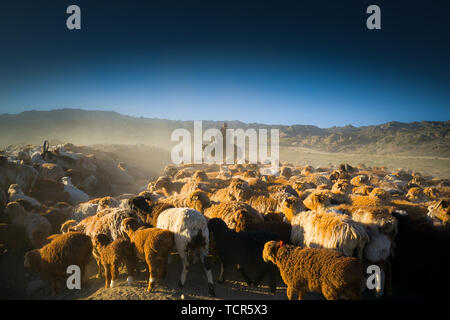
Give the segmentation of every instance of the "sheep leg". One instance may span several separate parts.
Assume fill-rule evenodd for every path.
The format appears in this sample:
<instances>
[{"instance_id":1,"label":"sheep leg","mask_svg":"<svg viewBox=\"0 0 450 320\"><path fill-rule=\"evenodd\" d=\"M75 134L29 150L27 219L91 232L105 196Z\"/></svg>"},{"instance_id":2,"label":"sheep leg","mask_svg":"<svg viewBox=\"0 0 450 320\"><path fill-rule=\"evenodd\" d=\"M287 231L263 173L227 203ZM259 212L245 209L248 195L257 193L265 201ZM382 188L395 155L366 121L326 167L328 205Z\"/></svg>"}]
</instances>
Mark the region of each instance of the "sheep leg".
<instances>
[{"instance_id":1,"label":"sheep leg","mask_svg":"<svg viewBox=\"0 0 450 320\"><path fill-rule=\"evenodd\" d=\"M217 281L222 284L223 282L224 284L225 278L225 265L222 261L221 263L221 268L219 277Z\"/></svg>"},{"instance_id":2,"label":"sheep leg","mask_svg":"<svg viewBox=\"0 0 450 320\"><path fill-rule=\"evenodd\" d=\"M293 300L294 296L294 288L292 286L288 286L287 289L287 296L289 300Z\"/></svg>"},{"instance_id":3,"label":"sheep leg","mask_svg":"<svg viewBox=\"0 0 450 320\"><path fill-rule=\"evenodd\" d=\"M251 280L247 275L243 267L239 265L238 264L237 268L240 273L241 273L244 278L244 279L248 286L251 286L252 285L252 281Z\"/></svg>"},{"instance_id":4,"label":"sheep leg","mask_svg":"<svg viewBox=\"0 0 450 320\"><path fill-rule=\"evenodd\" d=\"M133 259L128 259L126 262L127 278L127 282L130 286L132 284L134 279L133 280L135 268L135 261L131 260Z\"/></svg>"},{"instance_id":5,"label":"sheep leg","mask_svg":"<svg viewBox=\"0 0 450 320\"><path fill-rule=\"evenodd\" d=\"M110 286L113 287L115 286L116 278L117 280L118 268L118 263L116 260L114 263L110 265L111 275L111 282Z\"/></svg>"},{"instance_id":6,"label":"sheep leg","mask_svg":"<svg viewBox=\"0 0 450 320\"><path fill-rule=\"evenodd\" d=\"M183 251L180 252L180 257L182 261L182 268L181 277L179 283L178 282L179 287L183 287L185 283L188 270L189 266L189 263L185 252Z\"/></svg>"},{"instance_id":7,"label":"sheep leg","mask_svg":"<svg viewBox=\"0 0 450 320\"><path fill-rule=\"evenodd\" d=\"M339 297L335 289L327 285L323 285L322 288L322 293L327 300L338 300L339 298Z\"/></svg>"},{"instance_id":8,"label":"sheep leg","mask_svg":"<svg viewBox=\"0 0 450 320\"><path fill-rule=\"evenodd\" d=\"M206 274L208 282L208 294L211 296L215 296L215 293L213 280L211 268L209 258L205 255L201 253L200 252L199 257L201 262L204 270Z\"/></svg>"},{"instance_id":9,"label":"sheep leg","mask_svg":"<svg viewBox=\"0 0 450 320\"><path fill-rule=\"evenodd\" d=\"M155 282L156 278L154 274L155 272L154 268L152 268L153 264L153 259L151 254L149 255L147 255L146 259L148 270L149 276L147 292L148 291L150 292L154 286L153 283Z\"/></svg>"},{"instance_id":10,"label":"sheep leg","mask_svg":"<svg viewBox=\"0 0 450 320\"><path fill-rule=\"evenodd\" d=\"M57 280L55 279L53 279L52 284L52 295L55 296L56 296L57 290Z\"/></svg>"},{"instance_id":11,"label":"sheep leg","mask_svg":"<svg viewBox=\"0 0 450 320\"><path fill-rule=\"evenodd\" d=\"M98 258L96 258L97 268L98 266L98 271L96 277L97 278L101 278L102 270L102 264L100 259Z\"/></svg>"},{"instance_id":12,"label":"sheep leg","mask_svg":"<svg viewBox=\"0 0 450 320\"><path fill-rule=\"evenodd\" d=\"M265 269L264 271L263 269L257 276L255 280L252 284L254 287L260 286L259 285L263 279L266 273Z\"/></svg>"},{"instance_id":13,"label":"sheep leg","mask_svg":"<svg viewBox=\"0 0 450 320\"><path fill-rule=\"evenodd\" d=\"M110 284L111 278L110 266L105 264L104 266L105 274L105 288L109 288Z\"/></svg>"}]
</instances>

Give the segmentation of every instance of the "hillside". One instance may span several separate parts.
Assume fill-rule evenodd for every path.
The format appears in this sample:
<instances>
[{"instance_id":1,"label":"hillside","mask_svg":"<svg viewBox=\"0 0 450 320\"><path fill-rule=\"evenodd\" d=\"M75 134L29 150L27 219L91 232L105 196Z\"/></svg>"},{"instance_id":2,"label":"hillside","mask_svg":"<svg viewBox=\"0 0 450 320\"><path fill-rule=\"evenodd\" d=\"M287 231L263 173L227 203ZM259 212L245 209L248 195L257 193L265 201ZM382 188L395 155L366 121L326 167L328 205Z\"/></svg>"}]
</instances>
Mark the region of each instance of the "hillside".
<instances>
[{"instance_id":1,"label":"hillside","mask_svg":"<svg viewBox=\"0 0 450 320\"><path fill-rule=\"evenodd\" d=\"M61 109L49 111L29 111L18 114L0 114L0 148L13 144L40 143L47 138L52 142L69 141L75 144L142 144L159 147L169 150L173 144L170 140L170 136L173 130L180 128L192 129L193 121L177 121L149 118L124 116L115 112L103 111L88 111L77 109ZM421 156L444 157L450 157L450 120L439 122L430 122L426 121L409 123L391 122L380 125L356 127L350 125L343 127L321 128L309 125L294 125L290 126L255 124L244 123L237 121L228 121L229 128L278 128L280 132L280 142L282 146L299 147L326 152L345 152L384 155L391 155L395 154ZM203 121L203 128L221 128L222 122L216 121Z\"/></svg>"}]
</instances>

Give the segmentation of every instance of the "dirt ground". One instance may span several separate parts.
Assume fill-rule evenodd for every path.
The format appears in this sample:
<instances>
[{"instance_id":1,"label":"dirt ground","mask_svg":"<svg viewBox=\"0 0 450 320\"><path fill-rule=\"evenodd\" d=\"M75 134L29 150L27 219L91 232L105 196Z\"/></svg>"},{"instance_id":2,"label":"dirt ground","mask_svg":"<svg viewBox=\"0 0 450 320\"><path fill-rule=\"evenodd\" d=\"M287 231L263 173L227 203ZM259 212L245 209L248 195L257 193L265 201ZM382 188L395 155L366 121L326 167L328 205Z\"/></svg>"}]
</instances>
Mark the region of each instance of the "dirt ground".
<instances>
[{"instance_id":1,"label":"dirt ground","mask_svg":"<svg viewBox=\"0 0 450 320\"><path fill-rule=\"evenodd\" d=\"M80 290L75 289L70 290L65 287L65 283L59 283L57 296L53 297L51 293L51 282L42 281L37 273L23 267L23 254L8 254L0 256L0 300L16 299L23 300L134 300L269 300L287 300L286 287L278 273L277 278L277 289L275 294L269 293L267 276L259 287L248 287L242 278L241 274L233 267L226 270L226 281L222 284L217 283L220 267L218 261L214 261L212 270L215 284L215 297L208 297L206 276L200 264L195 264L190 267L184 287L177 287L182 265L178 255L174 254L169 262L167 275L151 293L147 292L147 273L143 262L139 262L134 283L129 286L126 281L127 275L121 267L118 285L113 288L104 289L104 279L95 278L97 267L94 260L89 263L86 275L87 279L83 282ZM323 295L316 293L309 293L303 299L308 300L324 300ZM374 299L372 293L366 290L363 294L363 299ZM252 278L252 273L248 272Z\"/></svg>"},{"instance_id":2,"label":"dirt ground","mask_svg":"<svg viewBox=\"0 0 450 320\"><path fill-rule=\"evenodd\" d=\"M61 300L71 299L129 300L169 300L182 299L182 295L185 300L223 299L230 300L264 300L269 299L286 300L286 287L278 274L277 283L277 290L275 294L268 293L268 280L267 276L259 287L249 287L244 283L241 275L233 268L227 269L226 280L222 285L216 282L221 267L216 261L213 265L213 275L215 282L216 297L209 297L207 293L207 283L206 276L200 264L195 264L190 267L185 285L182 289L177 285L181 270L181 262L177 255L174 255L169 263L167 277L150 293L146 291L147 285L147 275L143 262L139 263L133 285L128 285L126 281L127 276L122 268L118 281L118 287L104 289L104 280L95 278L96 266L94 260L88 265L87 274L88 279L83 283L80 290L68 290L62 282L58 286L58 293L54 298L51 294L51 286L49 282L42 281L37 273L23 267L23 256L18 254L7 254L0 257L0 299L54 299ZM320 294L309 294L305 299L324 299Z\"/></svg>"}]
</instances>

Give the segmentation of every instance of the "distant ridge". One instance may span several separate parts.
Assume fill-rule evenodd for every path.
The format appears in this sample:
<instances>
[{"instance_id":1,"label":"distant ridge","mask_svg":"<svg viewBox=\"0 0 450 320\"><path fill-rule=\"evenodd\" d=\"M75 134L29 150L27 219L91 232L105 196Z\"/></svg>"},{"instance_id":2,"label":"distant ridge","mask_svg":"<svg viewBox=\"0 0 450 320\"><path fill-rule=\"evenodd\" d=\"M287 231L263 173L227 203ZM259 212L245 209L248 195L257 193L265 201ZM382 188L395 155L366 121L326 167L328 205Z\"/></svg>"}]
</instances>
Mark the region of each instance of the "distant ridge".
<instances>
[{"instance_id":1,"label":"distant ridge","mask_svg":"<svg viewBox=\"0 0 450 320\"><path fill-rule=\"evenodd\" d=\"M113 111L91 111L79 109L57 109L49 111L28 111L17 114L0 114L0 148L10 145L31 143L40 144L43 140L48 139L58 142L71 142L77 144L144 144L169 149L174 143L170 141L170 136L173 130L180 128L192 129L194 121L180 121L150 118L126 116ZM343 127L321 128L311 125L268 125L256 123L245 123L238 121L227 121L229 128L268 128L278 128L280 132L280 142L282 146L300 147L329 152L341 152L387 154L395 154L450 157L450 120L446 121L428 121L405 123L394 121L379 125L356 127L349 125ZM204 129L215 127L220 128L223 121L212 121L208 120L203 122Z\"/></svg>"}]
</instances>

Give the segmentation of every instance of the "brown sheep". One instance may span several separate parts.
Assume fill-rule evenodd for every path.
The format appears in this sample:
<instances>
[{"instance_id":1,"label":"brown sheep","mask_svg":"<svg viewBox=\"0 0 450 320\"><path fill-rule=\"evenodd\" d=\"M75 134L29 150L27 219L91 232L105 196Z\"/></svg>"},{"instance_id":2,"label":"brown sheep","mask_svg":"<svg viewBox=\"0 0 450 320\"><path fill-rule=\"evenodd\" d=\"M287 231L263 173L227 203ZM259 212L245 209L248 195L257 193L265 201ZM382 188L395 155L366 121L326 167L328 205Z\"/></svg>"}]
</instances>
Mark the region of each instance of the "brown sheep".
<instances>
[{"instance_id":1,"label":"brown sheep","mask_svg":"<svg viewBox=\"0 0 450 320\"><path fill-rule=\"evenodd\" d=\"M27 252L25 255L24 267L32 269L40 273L41 277L53 281L52 292L56 296L57 282L63 280L67 278L67 268L71 265L77 265L81 270L82 280L83 278L86 266L92 255L92 243L90 237L78 232L71 232L58 236L49 243L40 249L35 249Z\"/></svg>"},{"instance_id":2,"label":"brown sheep","mask_svg":"<svg viewBox=\"0 0 450 320\"><path fill-rule=\"evenodd\" d=\"M232 229L236 229L236 216L241 212L245 212L247 213L246 217L250 219L252 223L253 222L263 222L264 220L263 216L257 211L249 205L243 202L230 201L226 202L223 202L216 204L211 205L211 206L204 210L203 214L209 219L214 218L219 218L223 220L227 224L228 228Z\"/></svg>"},{"instance_id":3,"label":"brown sheep","mask_svg":"<svg viewBox=\"0 0 450 320\"><path fill-rule=\"evenodd\" d=\"M146 261L148 269L149 277L148 287L147 290L151 291L155 282L164 277L167 271L167 261L170 250L174 244L174 234L170 231L157 228L142 228L136 229L136 220L132 218L129 218L122 221L122 227L129 237L134 246L138 258Z\"/></svg>"},{"instance_id":4,"label":"brown sheep","mask_svg":"<svg viewBox=\"0 0 450 320\"><path fill-rule=\"evenodd\" d=\"M175 193L179 194L180 193L182 188L185 183L184 182L176 181L172 181L172 179L168 177L163 176L161 177L160 177L155 181L154 186L155 190L158 190L162 192L164 196L169 196Z\"/></svg>"},{"instance_id":5,"label":"brown sheep","mask_svg":"<svg viewBox=\"0 0 450 320\"><path fill-rule=\"evenodd\" d=\"M69 202L70 196L67 192L64 191L64 184L58 181L53 180L49 179L41 179L36 181L31 190L30 196L38 200L42 203L46 204L50 203L63 202Z\"/></svg>"},{"instance_id":6,"label":"brown sheep","mask_svg":"<svg viewBox=\"0 0 450 320\"><path fill-rule=\"evenodd\" d=\"M251 219L247 218L248 212L242 211L236 214L235 218L236 226L235 230L238 232L245 231L264 231L278 235L280 240L286 243L290 243L291 225L288 223L280 221L251 222Z\"/></svg>"},{"instance_id":7,"label":"brown sheep","mask_svg":"<svg viewBox=\"0 0 450 320\"><path fill-rule=\"evenodd\" d=\"M126 266L128 278L127 279L128 284L132 285L134 272L136 264L136 258L134 250L134 247L130 241L125 239L117 239L111 242L108 236L104 234L97 234L93 240L93 245L99 254L100 260L105 272L105 288L114 287L119 271L119 267L121 264Z\"/></svg>"},{"instance_id":8,"label":"brown sheep","mask_svg":"<svg viewBox=\"0 0 450 320\"><path fill-rule=\"evenodd\" d=\"M293 300L296 293L300 301L307 292L315 292L322 293L327 300L346 299L360 299L364 286L364 278L362 265L358 259L345 256L337 251L328 249L305 248L289 245L274 241L270 241L265 244L263 252L263 258L265 262L271 262L278 266L283 280L287 286L287 295L289 300Z\"/></svg>"},{"instance_id":9,"label":"brown sheep","mask_svg":"<svg viewBox=\"0 0 450 320\"><path fill-rule=\"evenodd\" d=\"M319 190L311 193L303 202L304 206L310 210L315 211L324 209L329 206L333 204L338 204L345 203L347 199L347 196L343 194L335 194L328 190Z\"/></svg>"}]
</instances>

